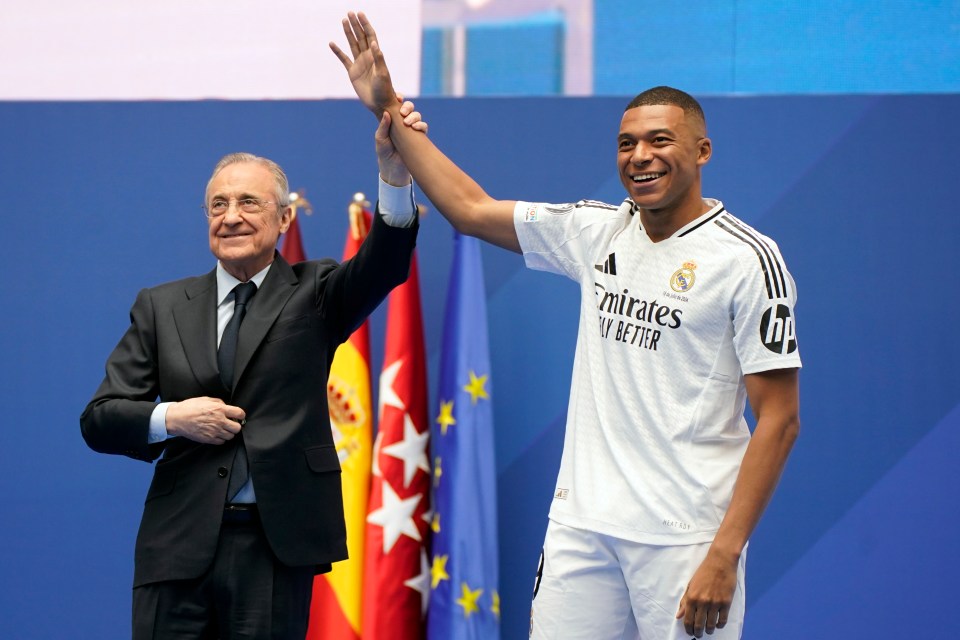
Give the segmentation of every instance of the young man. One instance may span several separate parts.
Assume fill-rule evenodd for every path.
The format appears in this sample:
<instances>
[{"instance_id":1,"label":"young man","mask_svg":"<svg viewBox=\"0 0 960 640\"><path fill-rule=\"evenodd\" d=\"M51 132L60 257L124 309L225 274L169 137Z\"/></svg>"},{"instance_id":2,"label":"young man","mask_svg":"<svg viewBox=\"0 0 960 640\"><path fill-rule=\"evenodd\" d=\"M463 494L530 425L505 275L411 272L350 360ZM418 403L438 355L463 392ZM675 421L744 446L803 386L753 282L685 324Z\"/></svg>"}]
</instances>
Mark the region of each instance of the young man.
<instances>
[{"instance_id":1,"label":"young man","mask_svg":"<svg viewBox=\"0 0 960 640\"><path fill-rule=\"evenodd\" d=\"M663 86L639 94L625 109L617 139L619 175L628 196L619 206L586 201L556 205L494 200L422 135L397 122L396 98L374 29L364 15L349 14L343 24L350 56L331 43L362 102L382 119L378 136L389 134L411 173L434 205L459 231L523 254L529 267L564 274L582 285L580 322L563 453L532 610L532 638L679 638L706 633L723 638L740 637L744 606L743 575L747 542L774 490L798 431L798 355L793 316L795 287L775 244L727 212L719 201L701 197L701 170L713 153L702 110L692 96ZM748 397L757 422L752 438L742 414Z\"/></svg>"}]
</instances>

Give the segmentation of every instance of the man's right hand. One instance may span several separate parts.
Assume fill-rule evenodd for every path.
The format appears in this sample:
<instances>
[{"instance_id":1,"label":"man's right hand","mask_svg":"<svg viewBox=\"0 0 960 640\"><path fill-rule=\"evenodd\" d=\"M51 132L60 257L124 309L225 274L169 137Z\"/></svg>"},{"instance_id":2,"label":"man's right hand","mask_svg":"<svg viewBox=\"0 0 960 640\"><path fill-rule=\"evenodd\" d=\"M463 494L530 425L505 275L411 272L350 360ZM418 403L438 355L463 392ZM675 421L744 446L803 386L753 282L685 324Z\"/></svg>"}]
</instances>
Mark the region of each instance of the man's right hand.
<instances>
[{"instance_id":1,"label":"man's right hand","mask_svg":"<svg viewBox=\"0 0 960 640\"><path fill-rule=\"evenodd\" d=\"M166 413L166 428L169 436L181 436L200 443L219 445L231 439L240 431L245 419L245 411L239 407L228 405L219 398L205 397L198 397L170 404Z\"/></svg>"},{"instance_id":2,"label":"man's right hand","mask_svg":"<svg viewBox=\"0 0 960 640\"><path fill-rule=\"evenodd\" d=\"M360 101L379 118L388 107L398 103L396 95L383 54L379 47L375 30L363 12L356 14L350 12L342 22L343 28L352 56L346 54L333 42L329 43L330 48L339 59L347 71L351 82Z\"/></svg>"}]
</instances>

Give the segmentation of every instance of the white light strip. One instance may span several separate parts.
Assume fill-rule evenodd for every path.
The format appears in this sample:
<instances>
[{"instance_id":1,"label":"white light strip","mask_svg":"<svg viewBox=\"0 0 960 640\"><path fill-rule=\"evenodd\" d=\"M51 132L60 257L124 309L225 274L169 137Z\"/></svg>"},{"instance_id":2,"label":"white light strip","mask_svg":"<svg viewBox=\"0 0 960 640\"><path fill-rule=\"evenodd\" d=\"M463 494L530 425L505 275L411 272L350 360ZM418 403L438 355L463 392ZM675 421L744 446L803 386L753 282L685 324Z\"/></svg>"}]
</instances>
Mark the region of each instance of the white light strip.
<instances>
[{"instance_id":1,"label":"white light strip","mask_svg":"<svg viewBox=\"0 0 960 640\"><path fill-rule=\"evenodd\" d=\"M0 10L0 99L28 100L169 99L310 99L354 96L342 66L327 47L330 40L347 49L340 21L348 11L357 9L355 0L274 0L269 3L256 0L167 0L150 2L123 0L87 0L75 3L58 0L22 0ZM421 0L365 0L363 9L372 20L388 58L395 87L410 97L419 94L421 32Z\"/></svg>"}]
</instances>

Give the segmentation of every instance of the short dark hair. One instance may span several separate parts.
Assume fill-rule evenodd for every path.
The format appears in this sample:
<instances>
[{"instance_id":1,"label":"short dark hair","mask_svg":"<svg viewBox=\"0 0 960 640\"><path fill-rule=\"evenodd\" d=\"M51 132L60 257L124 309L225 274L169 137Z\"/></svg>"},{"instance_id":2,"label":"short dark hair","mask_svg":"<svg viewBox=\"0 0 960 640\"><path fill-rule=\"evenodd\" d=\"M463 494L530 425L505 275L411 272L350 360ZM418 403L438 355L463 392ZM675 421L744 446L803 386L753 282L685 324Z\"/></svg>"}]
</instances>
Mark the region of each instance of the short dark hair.
<instances>
[{"instance_id":1,"label":"short dark hair","mask_svg":"<svg viewBox=\"0 0 960 640\"><path fill-rule=\"evenodd\" d=\"M680 107L687 116L693 116L701 122L705 129L706 119L701 106L695 98L681 90L666 86L658 86L644 91L636 96L626 107L625 111L641 106L671 105Z\"/></svg>"}]
</instances>

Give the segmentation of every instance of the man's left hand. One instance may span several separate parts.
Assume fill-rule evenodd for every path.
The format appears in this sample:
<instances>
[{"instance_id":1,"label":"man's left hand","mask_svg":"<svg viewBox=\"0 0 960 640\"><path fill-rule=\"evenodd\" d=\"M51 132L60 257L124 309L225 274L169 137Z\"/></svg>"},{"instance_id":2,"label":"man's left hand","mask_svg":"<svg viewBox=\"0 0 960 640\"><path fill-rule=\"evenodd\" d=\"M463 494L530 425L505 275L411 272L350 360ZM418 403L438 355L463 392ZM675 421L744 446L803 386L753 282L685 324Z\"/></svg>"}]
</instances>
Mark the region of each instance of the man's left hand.
<instances>
[{"instance_id":1,"label":"man's left hand","mask_svg":"<svg viewBox=\"0 0 960 640\"><path fill-rule=\"evenodd\" d=\"M686 591L681 600L676 619L682 619L686 633L701 638L705 629L707 634L712 634L716 628L723 628L726 624L737 583L739 558L735 556L727 557L711 548L689 583Z\"/></svg>"}]
</instances>

